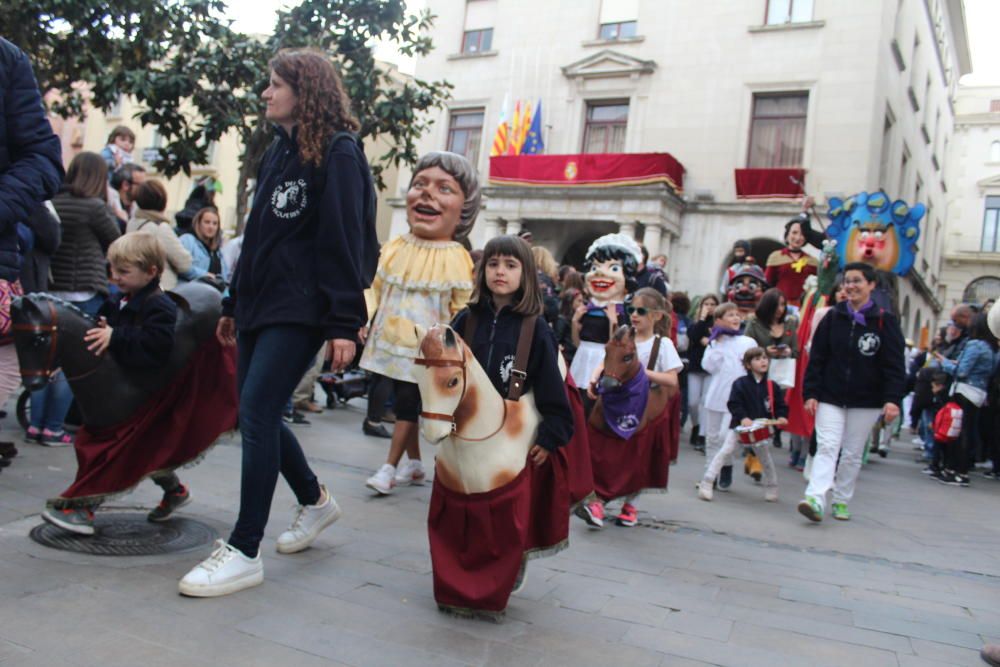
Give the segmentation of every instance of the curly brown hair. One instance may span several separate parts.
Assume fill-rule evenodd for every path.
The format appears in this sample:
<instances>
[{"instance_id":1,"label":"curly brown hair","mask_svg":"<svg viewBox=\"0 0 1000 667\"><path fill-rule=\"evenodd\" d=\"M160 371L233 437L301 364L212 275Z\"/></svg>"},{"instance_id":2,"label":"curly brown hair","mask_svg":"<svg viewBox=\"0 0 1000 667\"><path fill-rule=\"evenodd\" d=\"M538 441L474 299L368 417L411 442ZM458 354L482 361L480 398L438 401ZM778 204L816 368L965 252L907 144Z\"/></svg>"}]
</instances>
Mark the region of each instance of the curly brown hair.
<instances>
[{"instance_id":1,"label":"curly brown hair","mask_svg":"<svg viewBox=\"0 0 1000 667\"><path fill-rule=\"evenodd\" d=\"M299 155L303 162L319 166L323 159L328 141L338 131L358 132L361 123L351 113L351 101L344 88L341 77L332 63L323 52L312 49L282 49L271 60L268 67L291 87L298 100L295 111L298 128Z\"/></svg>"}]
</instances>

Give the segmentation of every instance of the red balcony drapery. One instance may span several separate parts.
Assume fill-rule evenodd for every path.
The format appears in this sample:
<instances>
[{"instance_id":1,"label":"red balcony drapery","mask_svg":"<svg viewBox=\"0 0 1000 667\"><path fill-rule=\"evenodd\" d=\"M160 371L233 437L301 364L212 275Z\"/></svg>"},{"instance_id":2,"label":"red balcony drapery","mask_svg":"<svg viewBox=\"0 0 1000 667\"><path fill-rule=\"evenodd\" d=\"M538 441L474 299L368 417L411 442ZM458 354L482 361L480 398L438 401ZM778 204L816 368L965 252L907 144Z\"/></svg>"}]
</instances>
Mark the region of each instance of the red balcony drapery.
<instances>
[{"instance_id":1,"label":"red balcony drapery","mask_svg":"<svg viewBox=\"0 0 1000 667\"><path fill-rule=\"evenodd\" d=\"M616 187L665 183L678 193L682 193L684 167L668 153L616 153L612 154L539 155L499 156L490 158L490 182L500 185L538 186L559 187L590 186Z\"/></svg>"},{"instance_id":2,"label":"red balcony drapery","mask_svg":"<svg viewBox=\"0 0 1000 667\"><path fill-rule=\"evenodd\" d=\"M800 197L805 193L803 187L806 170L799 168L756 168L752 169L735 169L736 198L745 199L785 198L792 199Z\"/></svg>"}]
</instances>

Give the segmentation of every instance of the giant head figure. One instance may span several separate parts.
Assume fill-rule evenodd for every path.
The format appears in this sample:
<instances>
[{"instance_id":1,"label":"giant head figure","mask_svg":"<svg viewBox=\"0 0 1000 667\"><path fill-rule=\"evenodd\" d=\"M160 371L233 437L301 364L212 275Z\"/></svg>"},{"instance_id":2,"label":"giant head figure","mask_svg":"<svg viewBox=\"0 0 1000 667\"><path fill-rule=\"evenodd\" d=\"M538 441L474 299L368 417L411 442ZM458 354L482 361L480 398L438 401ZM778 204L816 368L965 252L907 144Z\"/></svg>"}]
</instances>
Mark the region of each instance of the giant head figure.
<instances>
[{"instance_id":1,"label":"giant head figure","mask_svg":"<svg viewBox=\"0 0 1000 667\"><path fill-rule=\"evenodd\" d=\"M742 264L735 272L729 284L727 300L736 304L741 312L745 314L754 312L764 292L768 287L764 272L759 266L753 263L751 258L749 263Z\"/></svg>"},{"instance_id":2,"label":"giant head figure","mask_svg":"<svg viewBox=\"0 0 1000 667\"><path fill-rule=\"evenodd\" d=\"M862 191L844 200L830 197L828 214L832 224L827 228L827 235L836 241L841 267L850 262L861 261L872 265L879 270L904 275L911 269L915 258L916 245L920 232L919 223L925 213L925 205L918 203L911 208L901 200L892 202L882 190L871 194Z\"/></svg>"},{"instance_id":3,"label":"giant head figure","mask_svg":"<svg viewBox=\"0 0 1000 667\"><path fill-rule=\"evenodd\" d=\"M624 302L626 294L635 288L635 276L642 259L641 250L635 240L622 234L609 234L596 239L589 248L585 258L586 280L592 300L596 305L605 306L610 303L619 303Z\"/></svg>"}]
</instances>

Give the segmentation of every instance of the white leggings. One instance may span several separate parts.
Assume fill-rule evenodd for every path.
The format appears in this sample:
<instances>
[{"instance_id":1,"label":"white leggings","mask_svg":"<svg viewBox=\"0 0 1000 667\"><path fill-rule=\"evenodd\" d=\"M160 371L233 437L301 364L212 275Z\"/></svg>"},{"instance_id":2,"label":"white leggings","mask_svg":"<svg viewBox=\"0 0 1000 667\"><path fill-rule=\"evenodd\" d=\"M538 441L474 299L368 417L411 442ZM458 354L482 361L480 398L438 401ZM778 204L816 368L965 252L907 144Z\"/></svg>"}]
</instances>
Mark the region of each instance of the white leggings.
<instances>
[{"instance_id":1,"label":"white leggings","mask_svg":"<svg viewBox=\"0 0 1000 667\"><path fill-rule=\"evenodd\" d=\"M692 372L688 374L688 392L687 396L688 404L688 413L691 420L692 426L698 426L701 422L699 418L702 404L711 378L708 374L701 372ZM704 435L703 431L700 435Z\"/></svg>"},{"instance_id":2,"label":"white leggings","mask_svg":"<svg viewBox=\"0 0 1000 667\"><path fill-rule=\"evenodd\" d=\"M853 496L866 441L881 411L877 408L842 408L826 403L820 403L816 415L815 429L817 440L817 453L813 461L809 482L805 495L819 501L820 505L825 506L826 493L833 489L833 503L848 503Z\"/></svg>"},{"instance_id":3,"label":"white leggings","mask_svg":"<svg viewBox=\"0 0 1000 667\"><path fill-rule=\"evenodd\" d=\"M727 457L732 461L732 454L740 445L735 430L729 430L721 448L709 462L703 480L710 484L715 481ZM770 438L766 441L760 442L753 445L753 450L760 460L763 468L763 482L765 487L772 488L777 488L777 480L776 471L770 450Z\"/></svg>"},{"instance_id":4,"label":"white leggings","mask_svg":"<svg viewBox=\"0 0 1000 667\"><path fill-rule=\"evenodd\" d=\"M22 381L19 369L19 364L14 344L8 344L10 345L0 346L0 408L4 405L11 395L20 388Z\"/></svg>"},{"instance_id":5,"label":"white leggings","mask_svg":"<svg viewBox=\"0 0 1000 667\"><path fill-rule=\"evenodd\" d=\"M702 415L704 418L701 432L706 438L706 466L711 463L722 447L728 433L731 416L728 412L721 412L704 407ZM732 452L724 455L722 465L733 465Z\"/></svg>"}]
</instances>

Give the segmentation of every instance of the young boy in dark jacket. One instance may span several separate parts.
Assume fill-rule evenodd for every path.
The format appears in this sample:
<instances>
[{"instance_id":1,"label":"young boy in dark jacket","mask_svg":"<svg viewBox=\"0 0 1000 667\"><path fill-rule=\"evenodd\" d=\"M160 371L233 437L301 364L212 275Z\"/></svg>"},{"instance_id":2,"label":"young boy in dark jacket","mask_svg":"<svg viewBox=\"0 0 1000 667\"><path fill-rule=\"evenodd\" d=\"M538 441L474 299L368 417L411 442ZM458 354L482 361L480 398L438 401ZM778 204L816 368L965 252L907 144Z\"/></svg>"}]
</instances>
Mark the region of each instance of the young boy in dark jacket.
<instances>
[{"instance_id":1,"label":"young boy in dark jacket","mask_svg":"<svg viewBox=\"0 0 1000 667\"><path fill-rule=\"evenodd\" d=\"M738 445L738 436L735 429L753 426L756 420L775 420L777 425L787 424L788 407L784 399L782 390L767 378L769 359L765 350L760 347L752 347L744 353L743 364L748 373L733 382L726 408L731 415L730 430L722 448L713 459L698 489L698 497L709 502L713 496L713 482L724 460ZM778 501L777 476L769 446L771 438L769 436L759 443L755 443L752 447L762 463L766 502Z\"/></svg>"},{"instance_id":2,"label":"young boy in dark jacket","mask_svg":"<svg viewBox=\"0 0 1000 667\"><path fill-rule=\"evenodd\" d=\"M108 249L108 259L112 269L112 282L120 288L121 294L106 303L99 311L99 325L87 331L84 337L90 351L99 356L108 351L120 365L127 368L146 369L161 367L168 363L173 349L177 311L176 304L159 288L159 278L165 266L165 254L159 240L153 234L133 233L118 238ZM191 494L173 471L155 473L151 478L164 492L163 501L147 515L148 520L157 522L166 520L176 509L190 502ZM93 507L74 509L48 509L43 515L44 519L69 531L81 534L93 534Z\"/></svg>"}]
</instances>

